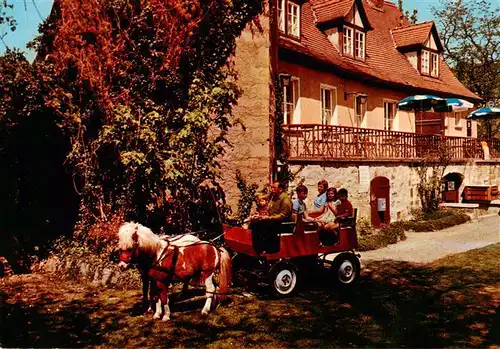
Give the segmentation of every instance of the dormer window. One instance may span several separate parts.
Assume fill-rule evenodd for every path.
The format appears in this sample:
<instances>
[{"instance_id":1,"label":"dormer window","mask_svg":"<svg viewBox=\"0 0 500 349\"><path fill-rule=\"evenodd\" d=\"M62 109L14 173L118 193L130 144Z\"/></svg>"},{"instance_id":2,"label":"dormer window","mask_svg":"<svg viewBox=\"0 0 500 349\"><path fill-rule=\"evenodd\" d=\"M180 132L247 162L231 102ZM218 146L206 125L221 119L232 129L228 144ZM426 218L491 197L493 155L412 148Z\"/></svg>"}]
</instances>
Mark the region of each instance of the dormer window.
<instances>
[{"instance_id":1,"label":"dormer window","mask_svg":"<svg viewBox=\"0 0 500 349\"><path fill-rule=\"evenodd\" d=\"M300 6L291 1L287 0L278 0L278 29L288 35L298 38L300 37Z\"/></svg>"},{"instance_id":2,"label":"dormer window","mask_svg":"<svg viewBox=\"0 0 500 349\"><path fill-rule=\"evenodd\" d=\"M439 77L439 58L438 54L432 53L431 54L431 75L435 77Z\"/></svg>"},{"instance_id":3,"label":"dormer window","mask_svg":"<svg viewBox=\"0 0 500 349\"><path fill-rule=\"evenodd\" d=\"M353 55L353 29L348 27L344 27L343 44L343 51L344 55Z\"/></svg>"},{"instance_id":4,"label":"dormer window","mask_svg":"<svg viewBox=\"0 0 500 349\"><path fill-rule=\"evenodd\" d=\"M422 74L429 74L429 64L430 58L429 60L430 54L430 52L428 51L422 50L422 51L421 70Z\"/></svg>"},{"instance_id":5,"label":"dormer window","mask_svg":"<svg viewBox=\"0 0 500 349\"><path fill-rule=\"evenodd\" d=\"M365 55L365 33L360 31L356 31L355 33L356 37L355 46L356 47L355 52L356 58L363 59L364 61Z\"/></svg>"},{"instance_id":6,"label":"dormer window","mask_svg":"<svg viewBox=\"0 0 500 349\"><path fill-rule=\"evenodd\" d=\"M421 59L421 73L425 75L430 75L434 77L439 77L439 55L436 53L425 50L422 50Z\"/></svg>"},{"instance_id":7,"label":"dormer window","mask_svg":"<svg viewBox=\"0 0 500 349\"><path fill-rule=\"evenodd\" d=\"M366 45L366 36L365 32L358 30L348 26L344 26L343 35L343 54L347 56L351 56L357 59L363 60L365 59Z\"/></svg>"}]
</instances>

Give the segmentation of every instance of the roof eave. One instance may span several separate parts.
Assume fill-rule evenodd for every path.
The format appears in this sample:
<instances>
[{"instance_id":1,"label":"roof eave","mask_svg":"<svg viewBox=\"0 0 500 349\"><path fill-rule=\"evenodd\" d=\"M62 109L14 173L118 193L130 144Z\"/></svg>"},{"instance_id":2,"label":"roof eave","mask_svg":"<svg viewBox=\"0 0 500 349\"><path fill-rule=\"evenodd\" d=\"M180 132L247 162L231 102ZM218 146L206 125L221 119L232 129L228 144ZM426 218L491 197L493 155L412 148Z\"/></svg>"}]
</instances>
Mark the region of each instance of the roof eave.
<instances>
[{"instance_id":1,"label":"roof eave","mask_svg":"<svg viewBox=\"0 0 500 349\"><path fill-rule=\"evenodd\" d=\"M448 98L453 97L461 98L479 102L483 99L470 91L469 92L473 95L458 94L449 92L445 92L422 87L381 79L375 76L360 72L356 72L337 65L331 62L304 52L300 52L287 47L279 47L279 50L283 50L304 57L321 64L336 72L349 77L355 77L362 81L376 84L379 86L391 87L400 89L403 88L408 90L415 94L433 94L444 95Z\"/></svg>"}]
</instances>

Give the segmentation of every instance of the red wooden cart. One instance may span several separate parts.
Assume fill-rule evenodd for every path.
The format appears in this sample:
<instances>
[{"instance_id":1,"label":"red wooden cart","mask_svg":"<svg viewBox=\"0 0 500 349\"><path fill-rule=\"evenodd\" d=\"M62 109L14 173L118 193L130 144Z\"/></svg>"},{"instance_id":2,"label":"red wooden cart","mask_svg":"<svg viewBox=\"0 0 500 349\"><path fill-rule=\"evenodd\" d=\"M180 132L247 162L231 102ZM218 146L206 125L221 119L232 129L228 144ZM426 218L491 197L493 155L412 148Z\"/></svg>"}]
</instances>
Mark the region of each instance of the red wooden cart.
<instances>
[{"instance_id":1,"label":"red wooden cart","mask_svg":"<svg viewBox=\"0 0 500 349\"><path fill-rule=\"evenodd\" d=\"M279 252L259 255L254 248L252 231L238 226L224 225L224 239L228 247L234 252L235 256L242 255L259 262L252 264L261 266L263 270L263 275L271 288L272 292L278 296L286 296L296 292L302 275L308 271L299 269L304 265L303 260L316 261L323 265L327 264L333 276L333 281L336 286L345 288L355 284L359 277L360 270L359 254L354 253L358 245L356 227L356 209L353 217L347 218L340 222L340 232L338 240L334 244L327 246L321 246L320 236L317 230L317 224L303 223L300 217L296 223L281 223Z\"/></svg>"}]
</instances>

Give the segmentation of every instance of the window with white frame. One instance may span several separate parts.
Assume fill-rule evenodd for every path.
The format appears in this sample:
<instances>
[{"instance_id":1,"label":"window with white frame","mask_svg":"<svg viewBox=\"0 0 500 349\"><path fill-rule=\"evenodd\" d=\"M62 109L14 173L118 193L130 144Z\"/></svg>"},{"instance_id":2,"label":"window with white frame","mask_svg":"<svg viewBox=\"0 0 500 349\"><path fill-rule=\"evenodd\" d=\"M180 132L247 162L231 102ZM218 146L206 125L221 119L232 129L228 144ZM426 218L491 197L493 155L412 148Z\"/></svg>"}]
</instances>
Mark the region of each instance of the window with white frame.
<instances>
[{"instance_id":1,"label":"window with white frame","mask_svg":"<svg viewBox=\"0 0 500 349\"><path fill-rule=\"evenodd\" d=\"M283 32L291 36L300 37L300 6L293 2L288 0L278 0L278 28Z\"/></svg>"},{"instance_id":2,"label":"window with white frame","mask_svg":"<svg viewBox=\"0 0 500 349\"><path fill-rule=\"evenodd\" d=\"M287 20L288 26L287 30L288 34L298 37L299 37L300 32L299 31L300 26L299 17L299 6L289 1L288 3L287 10Z\"/></svg>"},{"instance_id":3,"label":"window with white frame","mask_svg":"<svg viewBox=\"0 0 500 349\"><path fill-rule=\"evenodd\" d=\"M439 75L439 55L435 53L431 53L431 75L435 77L438 77Z\"/></svg>"},{"instance_id":4,"label":"window with white frame","mask_svg":"<svg viewBox=\"0 0 500 349\"><path fill-rule=\"evenodd\" d=\"M355 121L356 125L354 126L358 127L362 127L363 121L365 116L366 110L367 99L366 96L356 96L355 99L355 115L356 119Z\"/></svg>"},{"instance_id":5,"label":"window with white frame","mask_svg":"<svg viewBox=\"0 0 500 349\"><path fill-rule=\"evenodd\" d=\"M353 29L345 26L344 28L343 37L343 54L346 55L353 55Z\"/></svg>"},{"instance_id":6,"label":"window with white frame","mask_svg":"<svg viewBox=\"0 0 500 349\"><path fill-rule=\"evenodd\" d=\"M299 97L299 82L298 78L292 77L292 78L288 85L284 86L283 95L283 104L284 124L290 124L294 123L294 115L296 112L297 104Z\"/></svg>"},{"instance_id":7,"label":"window with white frame","mask_svg":"<svg viewBox=\"0 0 500 349\"><path fill-rule=\"evenodd\" d=\"M331 88L325 87L321 87L321 118L322 124L333 124L333 114L335 110L335 90Z\"/></svg>"},{"instance_id":8,"label":"window with white frame","mask_svg":"<svg viewBox=\"0 0 500 349\"><path fill-rule=\"evenodd\" d=\"M359 31L355 31L355 54L356 58L364 59L365 57L365 47L366 43L365 42L365 38L366 36L364 32Z\"/></svg>"},{"instance_id":9,"label":"window with white frame","mask_svg":"<svg viewBox=\"0 0 500 349\"><path fill-rule=\"evenodd\" d=\"M384 102L384 130L390 130L388 131L394 130L394 121L396 114L396 103L394 102Z\"/></svg>"},{"instance_id":10,"label":"window with white frame","mask_svg":"<svg viewBox=\"0 0 500 349\"><path fill-rule=\"evenodd\" d=\"M430 65L430 52L425 50L422 50L421 61L421 73L425 74L429 74L430 70L429 71Z\"/></svg>"},{"instance_id":11,"label":"window with white frame","mask_svg":"<svg viewBox=\"0 0 500 349\"><path fill-rule=\"evenodd\" d=\"M278 0L278 29L284 32L285 30L285 10L284 12L285 4L285 0Z\"/></svg>"}]
</instances>

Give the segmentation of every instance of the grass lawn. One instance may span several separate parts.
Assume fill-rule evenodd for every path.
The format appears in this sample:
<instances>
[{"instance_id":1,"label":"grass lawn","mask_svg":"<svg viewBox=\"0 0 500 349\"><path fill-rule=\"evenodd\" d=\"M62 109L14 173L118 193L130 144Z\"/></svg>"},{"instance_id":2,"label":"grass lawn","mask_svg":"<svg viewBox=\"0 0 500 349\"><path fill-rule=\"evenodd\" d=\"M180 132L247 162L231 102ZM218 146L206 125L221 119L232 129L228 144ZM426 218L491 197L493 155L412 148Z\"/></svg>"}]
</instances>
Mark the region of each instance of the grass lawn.
<instances>
[{"instance_id":1,"label":"grass lawn","mask_svg":"<svg viewBox=\"0 0 500 349\"><path fill-rule=\"evenodd\" d=\"M165 323L152 320L152 315L131 316L131 311L139 298L139 292L108 289L98 289L41 275L15 276L0 282L2 300L1 307L1 347L16 347L161 347L206 347L229 348L258 347L454 347L486 347L500 344L500 318L498 312L500 301L500 243L480 249L448 257L426 266L402 262L388 261L370 263L363 271L360 286L347 297L329 293L320 282L309 283L299 296L283 300L270 299L264 294L249 294L238 288L231 302L218 308L216 312L208 317L200 317L201 304L197 302L173 306L172 321Z\"/></svg>"}]
</instances>

